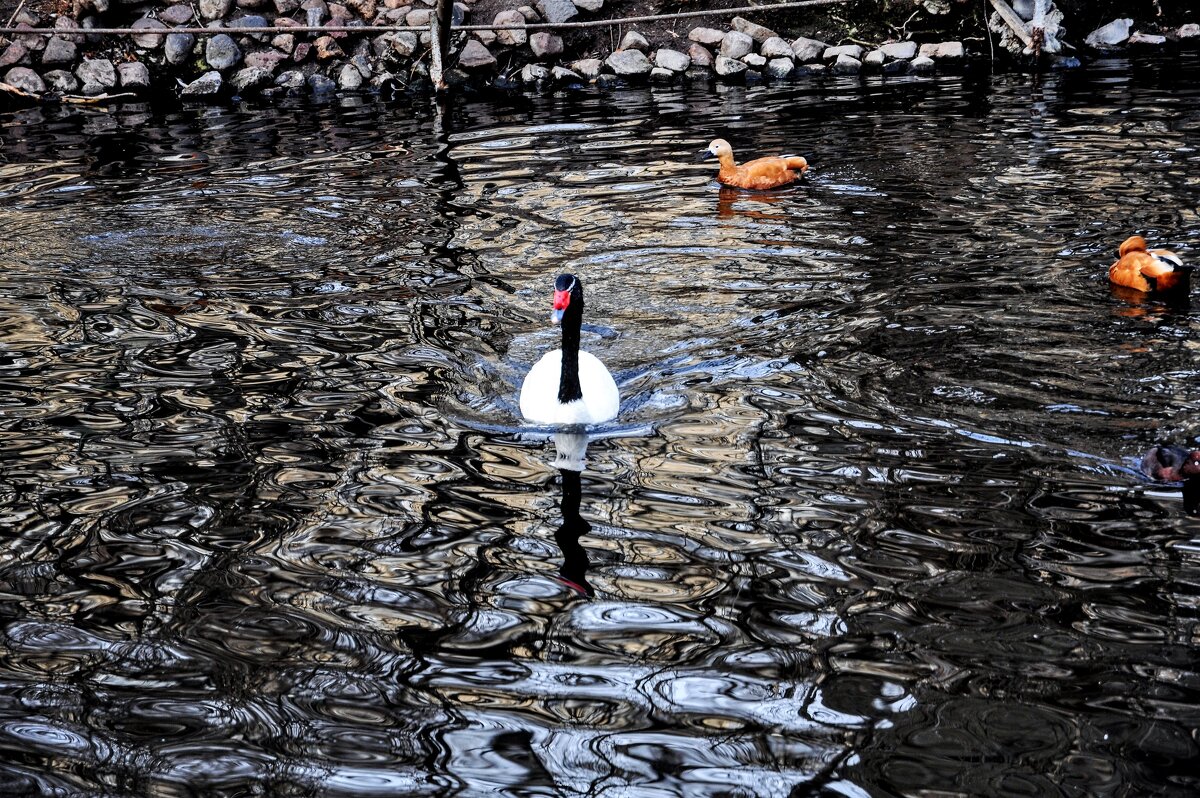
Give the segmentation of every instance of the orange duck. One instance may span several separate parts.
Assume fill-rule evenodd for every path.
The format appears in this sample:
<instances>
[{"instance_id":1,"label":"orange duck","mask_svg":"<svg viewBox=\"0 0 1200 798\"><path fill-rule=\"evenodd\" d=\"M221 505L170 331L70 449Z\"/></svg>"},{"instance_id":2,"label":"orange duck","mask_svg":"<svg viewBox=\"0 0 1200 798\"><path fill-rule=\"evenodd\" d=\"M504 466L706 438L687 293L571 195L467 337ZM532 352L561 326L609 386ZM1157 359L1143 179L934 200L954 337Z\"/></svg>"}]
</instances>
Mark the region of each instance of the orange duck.
<instances>
[{"instance_id":1,"label":"orange duck","mask_svg":"<svg viewBox=\"0 0 1200 798\"><path fill-rule=\"evenodd\" d=\"M809 166L805 158L796 156L766 157L753 160L739 166L735 163L731 146L723 139L716 139L711 142L704 156L705 160L715 157L719 160L720 166L717 178L720 183L745 189L759 190L774 188L790 184L799 178Z\"/></svg>"},{"instance_id":2,"label":"orange duck","mask_svg":"<svg viewBox=\"0 0 1200 798\"><path fill-rule=\"evenodd\" d=\"M1179 257L1171 251L1163 249L1148 250L1146 242L1141 236L1135 235L1125 240L1119 248L1119 260L1109 268L1109 280L1117 285L1145 292L1184 294L1188 293L1191 267L1185 267Z\"/></svg>"}]
</instances>

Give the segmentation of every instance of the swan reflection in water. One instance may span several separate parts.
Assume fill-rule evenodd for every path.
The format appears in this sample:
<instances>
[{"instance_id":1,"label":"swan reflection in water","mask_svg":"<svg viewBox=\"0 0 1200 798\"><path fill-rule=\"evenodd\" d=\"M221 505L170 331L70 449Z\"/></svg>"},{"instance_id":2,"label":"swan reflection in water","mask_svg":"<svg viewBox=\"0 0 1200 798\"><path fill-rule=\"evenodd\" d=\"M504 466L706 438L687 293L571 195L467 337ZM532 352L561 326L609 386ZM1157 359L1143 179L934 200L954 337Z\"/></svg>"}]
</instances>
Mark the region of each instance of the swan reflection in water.
<instances>
[{"instance_id":1,"label":"swan reflection in water","mask_svg":"<svg viewBox=\"0 0 1200 798\"><path fill-rule=\"evenodd\" d=\"M591 526L580 516L581 492L581 478L589 437L584 433L560 432L554 435L555 453L554 465L559 471L562 490L560 502L562 522L555 534L555 540L563 555L563 562L559 570L559 581L582 595L593 598L595 591L586 579L589 562L586 550L579 541L581 536L590 532Z\"/></svg>"}]
</instances>

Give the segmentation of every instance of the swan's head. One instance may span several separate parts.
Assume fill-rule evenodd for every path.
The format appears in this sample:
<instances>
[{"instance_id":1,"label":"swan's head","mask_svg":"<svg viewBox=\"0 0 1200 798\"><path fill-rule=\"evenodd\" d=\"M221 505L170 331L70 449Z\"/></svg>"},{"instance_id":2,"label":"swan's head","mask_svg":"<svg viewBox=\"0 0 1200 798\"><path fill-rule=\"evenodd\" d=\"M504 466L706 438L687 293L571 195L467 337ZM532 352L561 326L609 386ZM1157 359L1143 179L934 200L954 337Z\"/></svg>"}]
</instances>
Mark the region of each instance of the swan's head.
<instances>
[{"instance_id":1,"label":"swan's head","mask_svg":"<svg viewBox=\"0 0 1200 798\"><path fill-rule=\"evenodd\" d=\"M729 143L723 139L714 139L709 145L703 156L704 160L715 158L723 160L727 157L732 158L733 156L732 149Z\"/></svg>"},{"instance_id":2,"label":"swan's head","mask_svg":"<svg viewBox=\"0 0 1200 798\"><path fill-rule=\"evenodd\" d=\"M582 289L577 277L570 274L564 274L558 276L555 282L553 308L550 319L553 324L559 324L562 320L564 314L572 302L582 302Z\"/></svg>"}]
</instances>

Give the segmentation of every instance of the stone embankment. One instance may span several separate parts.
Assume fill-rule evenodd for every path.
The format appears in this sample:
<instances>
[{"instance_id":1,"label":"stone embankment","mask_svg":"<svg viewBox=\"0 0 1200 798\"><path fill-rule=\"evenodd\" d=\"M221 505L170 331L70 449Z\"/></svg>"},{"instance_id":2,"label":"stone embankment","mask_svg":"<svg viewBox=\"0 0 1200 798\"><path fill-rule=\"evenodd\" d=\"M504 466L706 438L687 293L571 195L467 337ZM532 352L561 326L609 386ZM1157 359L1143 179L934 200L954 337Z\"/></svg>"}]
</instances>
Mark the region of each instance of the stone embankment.
<instances>
[{"instance_id":1,"label":"stone embankment","mask_svg":"<svg viewBox=\"0 0 1200 798\"><path fill-rule=\"evenodd\" d=\"M137 0L75 0L74 13L44 17L24 9L14 17L19 32L0 40L0 90L26 97L85 96L176 91L186 97L271 96L304 93L353 92L427 86L432 0L232 0L139 4ZM638 82L791 80L826 75L929 73L962 66L970 57L988 58L987 50L969 53L962 42L891 41L872 47L787 36L742 17L733 17L728 28L694 27L684 36L654 43L632 29L606 57L575 58L555 30L527 31L525 26L600 17L604 0L537 0L496 13L486 29L455 34L446 80L451 85L506 88L593 83L600 87ZM1138 32L1132 20L1118 19L1093 32L1085 42L1093 51L1161 47L1172 41L1200 43L1200 26L1191 24L1165 34ZM455 2L453 24L482 24L470 18L474 0ZM129 26L140 32L129 36L93 33L97 28ZM596 35L584 43L594 53L607 37ZM387 27L409 26L420 30L379 30ZM282 28L273 32L245 31L262 27Z\"/></svg>"}]
</instances>

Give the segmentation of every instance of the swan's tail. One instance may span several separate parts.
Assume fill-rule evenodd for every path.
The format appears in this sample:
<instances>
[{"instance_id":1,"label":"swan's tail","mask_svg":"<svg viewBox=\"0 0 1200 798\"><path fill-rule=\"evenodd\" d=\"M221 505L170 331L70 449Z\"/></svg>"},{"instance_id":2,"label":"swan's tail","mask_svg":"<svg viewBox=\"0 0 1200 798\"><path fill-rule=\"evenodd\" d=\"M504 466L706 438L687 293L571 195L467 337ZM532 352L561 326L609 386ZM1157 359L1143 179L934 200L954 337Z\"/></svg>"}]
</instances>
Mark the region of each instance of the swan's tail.
<instances>
[{"instance_id":1,"label":"swan's tail","mask_svg":"<svg viewBox=\"0 0 1200 798\"><path fill-rule=\"evenodd\" d=\"M797 170L803 173L808 167L808 162L804 157L794 156L790 156L785 158L788 168L792 170Z\"/></svg>"}]
</instances>

